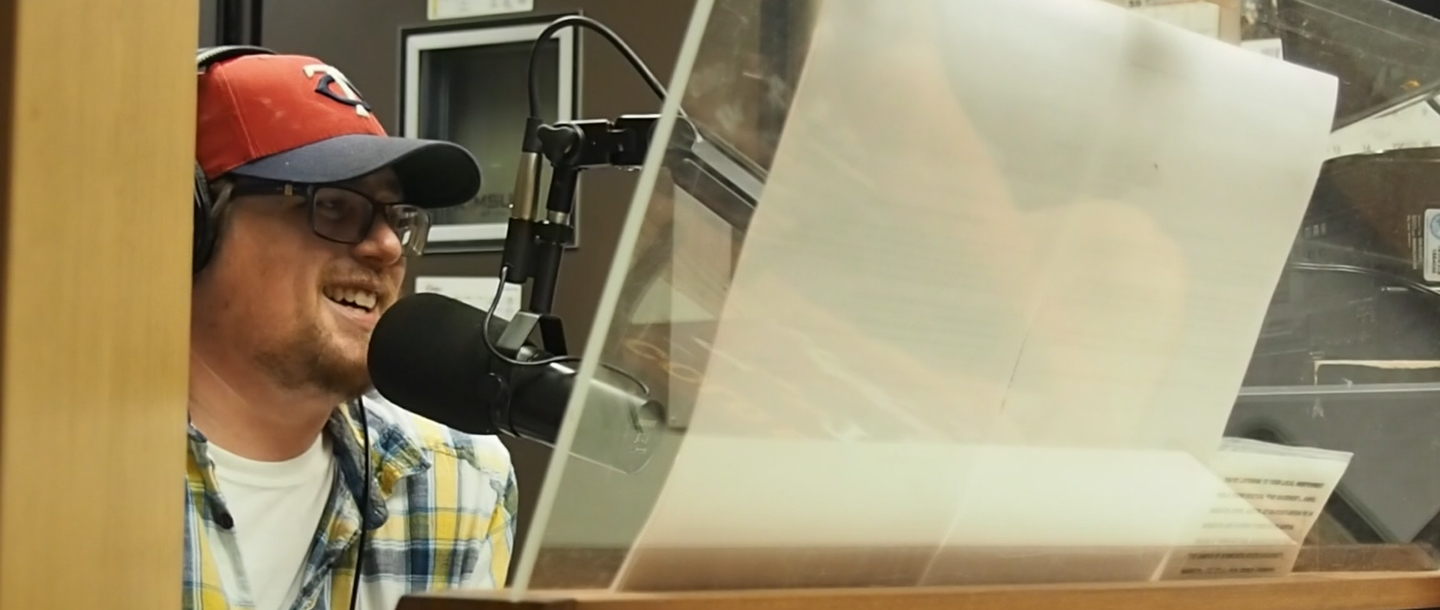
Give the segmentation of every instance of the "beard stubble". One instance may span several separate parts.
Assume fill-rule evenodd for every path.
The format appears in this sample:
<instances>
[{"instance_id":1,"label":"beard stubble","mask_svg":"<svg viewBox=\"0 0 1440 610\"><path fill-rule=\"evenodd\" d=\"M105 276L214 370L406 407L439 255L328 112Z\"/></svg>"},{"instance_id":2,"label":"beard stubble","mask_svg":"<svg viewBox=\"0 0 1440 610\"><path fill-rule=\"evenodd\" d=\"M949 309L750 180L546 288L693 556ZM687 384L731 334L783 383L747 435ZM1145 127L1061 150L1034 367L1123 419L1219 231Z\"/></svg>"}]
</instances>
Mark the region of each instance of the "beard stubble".
<instances>
[{"instance_id":1,"label":"beard stubble","mask_svg":"<svg viewBox=\"0 0 1440 610\"><path fill-rule=\"evenodd\" d=\"M363 358L358 362L348 358L335 346L334 342L318 324L313 322L303 326L278 348L263 351L256 356L257 362L282 387L297 390L311 390L335 394L345 400L356 399L369 389L371 381Z\"/></svg>"}]
</instances>

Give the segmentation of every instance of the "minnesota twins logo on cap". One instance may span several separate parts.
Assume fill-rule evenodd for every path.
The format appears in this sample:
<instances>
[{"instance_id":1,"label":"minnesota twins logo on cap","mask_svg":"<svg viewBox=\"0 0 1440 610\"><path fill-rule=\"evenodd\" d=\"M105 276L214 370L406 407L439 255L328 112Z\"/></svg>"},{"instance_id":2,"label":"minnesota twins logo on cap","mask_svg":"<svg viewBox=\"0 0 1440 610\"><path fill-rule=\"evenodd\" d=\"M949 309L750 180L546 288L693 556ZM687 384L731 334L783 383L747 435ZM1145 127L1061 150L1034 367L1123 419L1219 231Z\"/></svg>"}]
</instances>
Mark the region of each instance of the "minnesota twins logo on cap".
<instances>
[{"instance_id":1,"label":"minnesota twins logo on cap","mask_svg":"<svg viewBox=\"0 0 1440 610\"><path fill-rule=\"evenodd\" d=\"M335 67L323 64L311 64L305 66L304 70L307 78L314 78L316 74L322 74L316 86L315 91L335 101L355 107L358 116L369 116L370 105L362 99L358 91L345 75ZM332 90L332 86L338 86L339 92Z\"/></svg>"}]
</instances>

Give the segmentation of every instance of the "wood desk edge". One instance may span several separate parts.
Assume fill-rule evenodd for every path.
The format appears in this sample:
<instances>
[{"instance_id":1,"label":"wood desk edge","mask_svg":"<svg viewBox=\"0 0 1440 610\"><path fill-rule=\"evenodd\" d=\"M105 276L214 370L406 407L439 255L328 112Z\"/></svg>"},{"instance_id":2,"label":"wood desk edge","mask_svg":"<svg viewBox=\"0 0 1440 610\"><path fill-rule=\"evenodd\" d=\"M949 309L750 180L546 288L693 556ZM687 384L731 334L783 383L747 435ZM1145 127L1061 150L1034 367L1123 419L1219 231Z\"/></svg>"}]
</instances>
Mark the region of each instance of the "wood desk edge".
<instances>
[{"instance_id":1,"label":"wood desk edge","mask_svg":"<svg viewBox=\"0 0 1440 610\"><path fill-rule=\"evenodd\" d=\"M795 610L820 607L829 610L874 610L896 607L918 610L1047 610L1066 609L1151 610L1162 607L1174 610L1208 610L1218 607L1240 610L1399 610L1440 608L1440 572L1406 572L1402 573L1334 573L1293 575L1287 577L1176 582L841 589L807 589L639 593L600 591L531 591L512 601L508 591L452 591L408 596L396 610L499 610L503 609L654 610L658 608L692 610Z\"/></svg>"}]
</instances>

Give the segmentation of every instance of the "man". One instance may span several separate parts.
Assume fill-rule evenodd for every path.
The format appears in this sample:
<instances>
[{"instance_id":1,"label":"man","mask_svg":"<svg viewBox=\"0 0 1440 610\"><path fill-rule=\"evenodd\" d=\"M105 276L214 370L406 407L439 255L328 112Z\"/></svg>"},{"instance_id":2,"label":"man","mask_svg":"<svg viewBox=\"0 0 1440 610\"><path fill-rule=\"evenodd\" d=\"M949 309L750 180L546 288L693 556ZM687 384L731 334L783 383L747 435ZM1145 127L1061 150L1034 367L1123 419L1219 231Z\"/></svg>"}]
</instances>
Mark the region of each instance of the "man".
<instances>
[{"instance_id":1,"label":"man","mask_svg":"<svg viewBox=\"0 0 1440 610\"><path fill-rule=\"evenodd\" d=\"M411 591L503 586L514 533L516 483L508 453L496 438L461 434L388 404L370 392L365 357L376 320L399 297L407 257L420 253L429 224L425 208L462 204L475 196L480 186L480 167L466 151L453 144L389 138L343 74L314 58L289 55L250 55L221 62L199 74L197 156L214 196L212 255L194 277L184 609L390 610Z\"/></svg>"}]
</instances>

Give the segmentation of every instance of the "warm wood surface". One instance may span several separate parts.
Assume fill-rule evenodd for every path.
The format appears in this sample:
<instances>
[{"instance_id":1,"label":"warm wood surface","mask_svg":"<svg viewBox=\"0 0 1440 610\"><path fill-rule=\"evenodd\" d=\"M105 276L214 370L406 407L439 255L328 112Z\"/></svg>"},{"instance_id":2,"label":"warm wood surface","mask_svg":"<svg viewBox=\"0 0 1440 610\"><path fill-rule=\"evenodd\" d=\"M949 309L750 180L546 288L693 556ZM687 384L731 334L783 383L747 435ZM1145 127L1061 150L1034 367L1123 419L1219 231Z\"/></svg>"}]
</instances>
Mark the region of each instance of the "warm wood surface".
<instances>
[{"instance_id":1,"label":"warm wood surface","mask_svg":"<svg viewBox=\"0 0 1440 610\"><path fill-rule=\"evenodd\" d=\"M1293 570L1297 572L1426 572L1440 569L1440 563L1436 560L1435 550L1428 544L1415 543L1405 544L1357 544L1319 545L1302 547Z\"/></svg>"},{"instance_id":2,"label":"warm wood surface","mask_svg":"<svg viewBox=\"0 0 1440 610\"><path fill-rule=\"evenodd\" d=\"M645 590L669 590L728 589L726 578L738 579L753 585L769 576L755 568L784 574L806 560L815 560L813 552L792 558L754 551L739 554L726 563L724 550L696 553L689 559L675 554L641 562L658 566L648 574L632 572L631 577ZM1427 544L1315 544L1302 547L1293 569L1296 573L1425 572L1440 569L1434 549ZM530 589L606 589L620 571L628 554L628 549L600 548L564 548L548 547L540 551L530 585ZM911 553L899 552L878 559L890 569L901 586L914 580L934 554L930 548ZM823 572L825 578L838 583L855 582L853 572L859 570L872 585L885 586L875 580L874 567L865 565L876 558L876 550L860 554L866 562L835 562L822 567L812 564L812 572ZM993 579L1002 562L985 560L980 570L965 568L952 575ZM1056 564L1049 571L1064 582L1080 582L1074 572L1067 581ZM830 587L825 583L801 584L792 580L786 586ZM935 582L946 585L989 584L984 582ZM898 569L908 561L913 565L908 569Z\"/></svg>"},{"instance_id":3,"label":"warm wood surface","mask_svg":"<svg viewBox=\"0 0 1440 610\"><path fill-rule=\"evenodd\" d=\"M186 384L189 305L190 184L194 141L194 49L198 38L196 0L10 0L0 3L0 177L0 273L4 293L0 303L0 608L7 610L168 610L180 606Z\"/></svg>"},{"instance_id":4,"label":"warm wood surface","mask_svg":"<svg viewBox=\"0 0 1440 610\"><path fill-rule=\"evenodd\" d=\"M401 601L397 610L871 610L1107 610L1385 610L1440 608L1440 573L1398 574L1375 573L1292 576L1287 578L1173 583L1111 585L838 590L802 590L675 594L621 594L601 592L536 592L515 603L505 600L502 592L464 591L409 597Z\"/></svg>"}]
</instances>

